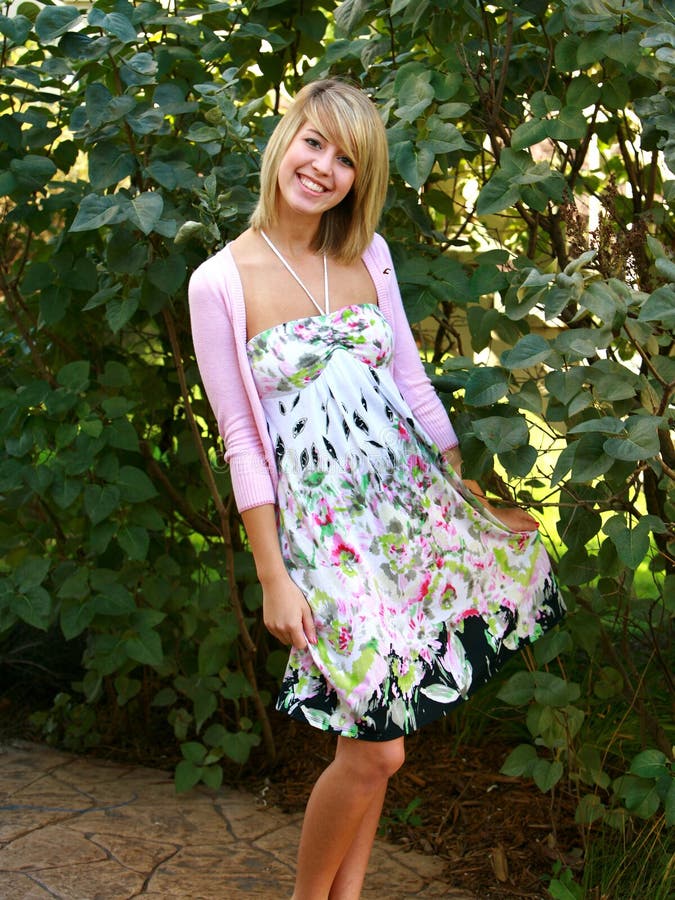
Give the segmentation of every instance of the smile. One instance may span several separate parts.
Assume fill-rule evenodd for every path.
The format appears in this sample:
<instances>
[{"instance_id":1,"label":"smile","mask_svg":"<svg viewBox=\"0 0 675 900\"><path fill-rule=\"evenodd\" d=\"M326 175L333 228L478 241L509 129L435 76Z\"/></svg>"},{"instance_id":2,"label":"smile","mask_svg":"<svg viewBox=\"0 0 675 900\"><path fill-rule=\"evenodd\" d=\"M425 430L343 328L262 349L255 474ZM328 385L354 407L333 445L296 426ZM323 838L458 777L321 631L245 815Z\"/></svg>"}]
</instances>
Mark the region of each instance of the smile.
<instances>
[{"instance_id":1,"label":"smile","mask_svg":"<svg viewBox=\"0 0 675 900\"><path fill-rule=\"evenodd\" d=\"M304 175L299 175L298 177L302 185L313 192L317 193L321 193L326 192L327 189Z\"/></svg>"}]
</instances>

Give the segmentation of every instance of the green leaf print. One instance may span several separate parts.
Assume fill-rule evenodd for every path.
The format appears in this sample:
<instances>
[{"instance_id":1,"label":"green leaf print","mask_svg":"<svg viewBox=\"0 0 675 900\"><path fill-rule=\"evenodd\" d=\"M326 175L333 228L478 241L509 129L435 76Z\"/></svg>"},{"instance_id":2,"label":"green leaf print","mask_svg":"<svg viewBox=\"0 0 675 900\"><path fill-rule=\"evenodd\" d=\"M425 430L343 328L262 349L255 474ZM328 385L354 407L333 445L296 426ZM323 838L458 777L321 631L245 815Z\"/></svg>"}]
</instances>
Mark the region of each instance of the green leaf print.
<instances>
[{"instance_id":1,"label":"green leaf print","mask_svg":"<svg viewBox=\"0 0 675 900\"><path fill-rule=\"evenodd\" d=\"M441 703L451 703L457 700L460 696L459 692L446 685L439 683L426 686L420 689L421 693L433 701Z\"/></svg>"}]
</instances>

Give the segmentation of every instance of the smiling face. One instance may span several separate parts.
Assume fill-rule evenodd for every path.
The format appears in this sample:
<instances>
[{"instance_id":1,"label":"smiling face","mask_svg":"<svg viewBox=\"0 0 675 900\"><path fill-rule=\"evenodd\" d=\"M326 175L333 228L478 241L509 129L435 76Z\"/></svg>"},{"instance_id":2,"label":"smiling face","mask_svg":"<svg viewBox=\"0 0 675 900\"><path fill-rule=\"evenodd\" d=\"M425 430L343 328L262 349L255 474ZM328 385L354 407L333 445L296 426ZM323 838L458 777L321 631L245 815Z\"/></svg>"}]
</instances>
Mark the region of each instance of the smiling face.
<instances>
[{"instance_id":1,"label":"smiling face","mask_svg":"<svg viewBox=\"0 0 675 900\"><path fill-rule=\"evenodd\" d=\"M355 178L355 169L352 161L342 148L333 143L310 123L306 121L299 129L288 146L279 166L277 183L278 189L278 213L289 212L318 219L325 212L339 205L349 193L353 186Z\"/></svg>"}]
</instances>

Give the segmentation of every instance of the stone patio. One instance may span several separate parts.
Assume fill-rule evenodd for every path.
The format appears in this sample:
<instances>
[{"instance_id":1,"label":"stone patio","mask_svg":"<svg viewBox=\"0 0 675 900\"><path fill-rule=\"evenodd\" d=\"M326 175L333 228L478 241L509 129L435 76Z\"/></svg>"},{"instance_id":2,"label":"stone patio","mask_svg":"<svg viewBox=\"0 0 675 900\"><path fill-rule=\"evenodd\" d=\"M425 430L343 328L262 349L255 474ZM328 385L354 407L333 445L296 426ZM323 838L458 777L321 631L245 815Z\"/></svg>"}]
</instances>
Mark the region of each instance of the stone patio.
<instances>
[{"instance_id":1,"label":"stone patio","mask_svg":"<svg viewBox=\"0 0 675 900\"><path fill-rule=\"evenodd\" d=\"M35 744L15 742L0 748L0 897L4 900L128 900L139 896L163 900L228 900L245 897L272 900L291 897L295 857L302 816L284 814L256 797L225 786L216 792L202 787L177 796L169 773L68 754ZM441 881L442 861L377 841L362 898L394 900L401 898L446 898L476 900L465 892L454 890Z\"/></svg>"}]
</instances>

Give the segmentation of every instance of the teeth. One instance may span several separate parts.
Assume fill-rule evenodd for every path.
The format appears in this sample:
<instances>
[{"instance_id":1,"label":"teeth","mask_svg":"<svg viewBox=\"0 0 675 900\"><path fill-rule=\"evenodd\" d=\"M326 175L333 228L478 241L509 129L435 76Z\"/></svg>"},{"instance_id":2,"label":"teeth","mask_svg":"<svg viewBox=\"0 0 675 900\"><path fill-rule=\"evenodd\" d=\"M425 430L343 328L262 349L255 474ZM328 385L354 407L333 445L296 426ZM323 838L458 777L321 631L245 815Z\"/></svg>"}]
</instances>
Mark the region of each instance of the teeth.
<instances>
[{"instance_id":1,"label":"teeth","mask_svg":"<svg viewBox=\"0 0 675 900\"><path fill-rule=\"evenodd\" d=\"M324 192L325 188L321 185L316 183L310 179L305 176L300 176L301 183L308 188L316 192Z\"/></svg>"}]
</instances>

